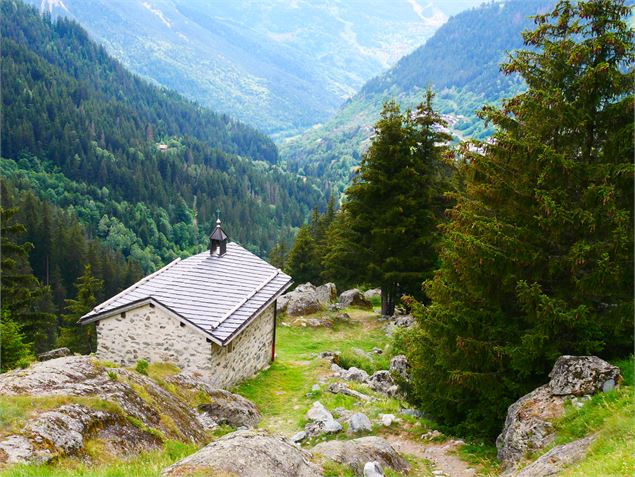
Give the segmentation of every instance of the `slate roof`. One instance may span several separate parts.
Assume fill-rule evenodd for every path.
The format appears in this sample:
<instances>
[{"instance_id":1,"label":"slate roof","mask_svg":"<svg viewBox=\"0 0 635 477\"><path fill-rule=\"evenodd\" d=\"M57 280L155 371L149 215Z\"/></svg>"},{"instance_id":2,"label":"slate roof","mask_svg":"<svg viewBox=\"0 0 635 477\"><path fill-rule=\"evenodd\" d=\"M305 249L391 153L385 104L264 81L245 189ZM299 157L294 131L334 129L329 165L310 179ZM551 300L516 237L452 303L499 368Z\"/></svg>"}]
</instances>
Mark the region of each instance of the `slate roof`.
<instances>
[{"instance_id":1,"label":"slate roof","mask_svg":"<svg viewBox=\"0 0 635 477\"><path fill-rule=\"evenodd\" d=\"M207 251L182 260L177 259L156 272L144 278L127 289L96 307L80 319L80 323L86 323L106 318L138 304L155 302L184 319L207 334L212 340L222 345L226 344L244 329L249 322L263 309L291 286L292 278L235 243L228 243L226 254L222 256L212 255Z\"/></svg>"}]
</instances>

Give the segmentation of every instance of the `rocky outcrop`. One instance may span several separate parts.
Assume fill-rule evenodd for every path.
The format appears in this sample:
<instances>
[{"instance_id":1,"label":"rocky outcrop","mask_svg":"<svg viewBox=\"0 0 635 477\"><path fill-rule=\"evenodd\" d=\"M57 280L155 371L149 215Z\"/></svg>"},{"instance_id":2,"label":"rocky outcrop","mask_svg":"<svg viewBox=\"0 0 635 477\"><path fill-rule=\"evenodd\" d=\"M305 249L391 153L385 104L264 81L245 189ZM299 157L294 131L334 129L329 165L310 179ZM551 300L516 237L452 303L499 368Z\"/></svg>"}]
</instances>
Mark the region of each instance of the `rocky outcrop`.
<instances>
[{"instance_id":1,"label":"rocky outcrop","mask_svg":"<svg viewBox=\"0 0 635 477\"><path fill-rule=\"evenodd\" d=\"M507 476L520 477L549 477L557 474L567 467L583 459L596 436L591 435L564 445L557 446L550 450L539 458L534 462L528 465L518 472L514 472L506 474Z\"/></svg>"},{"instance_id":2,"label":"rocky outcrop","mask_svg":"<svg viewBox=\"0 0 635 477\"><path fill-rule=\"evenodd\" d=\"M362 383L366 381L369 376L367 372L363 370L353 366L346 370L340 370L340 376L344 379L348 381L352 381Z\"/></svg>"},{"instance_id":3,"label":"rocky outcrop","mask_svg":"<svg viewBox=\"0 0 635 477\"><path fill-rule=\"evenodd\" d=\"M311 454L297 447L286 439L259 432L246 430L230 433L218 439L197 452L187 457L164 470L163 476L214 475L235 475L243 477L275 477L286 476L309 477L322 477L321 469L310 461Z\"/></svg>"},{"instance_id":4,"label":"rocky outcrop","mask_svg":"<svg viewBox=\"0 0 635 477\"><path fill-rule=\"evenodd\" d=\"M349 388L344 383L336 382L337 383L332 383L328 386L327 390L334 394L341 394L350 396L355 398L361 401L374 401L374 398L370 396Z\"/></svg>"},{"instance_id":5,"label":"rocky outcrop","mask_svg":"<svg viewBox=\"0 0 635 477\"><path fill-rule=\"evenodd\" d=\"M71 356L71 351L66 347L62 347L45 352L37 355L37 361L45 361L62 357Z\"/></svg>"},{"instance_id":6,"label":"rocky outcrop","mask_svg":"<svg viewBox=\"0 0 635 477\"><path fill-rule=\"evenodd\" d=\"M592 395L600 391L608 391L613 389L622 379L619 368L595 356L574 356L564 355L557 360L550 374L549 388L552 395L565 396L575 396Z\"/></svg>"},{"instance_id":7,"label":"rocky outcrop","mask_svg":"<svg viewBox=\"0 0 635 477\"><path fill-rule=\"evenodd\" d=\"M315 292L317 297L318 302L325 308L329 305L333 303L337 300L337 290L335 284L330 282L315 288Z\"/></svg>"},{"instance_id":8,"label":"rocky outcrop","mask_svg":"<svg viewBox=\"0 0 635 477\"><path fill-rule=\"evenodd\" d=\"M358 412L353 414L352 414L348 420L349 427L347 432L351 434L362 432L370 432L372 429L372 424L369 418L363 413Z\"/></svg>"},{"instance_id":9,"label":"rocky outcrop","mask_svg":"<svg viewBox=\"0 0 635 477\"><path fill-rule=\"evenodd\" d=\"M339 304L343 307L355 307L367 309L372 309L372 304L364 296L358 289L352 289L344 292L340 295L338 300Z\"/></svg>"},{"instance_id":10,"label":"rocky outcrop","mask_svg":"<svg viewBox=\"0 0 635 477\"><path fill-rule=\"evenodd\" d=\"M130 451L143 450L157 444L157 435L184 441L204 442L205 437L204 430L197 419L196 414L188 405L146 377L135 372L117 368L106 368L86 356L71 356L35 363L28 369L11 371L0 375L0 395L21 395L37 397L62 396L60 407L40 414L27 422L20 431L1 440L0 462L3 458L8 462L41 462L65 455L80 454L83 450L83 442L88 437L101 437L107 445L116 448L123 447ZM76 397L95 398L95 402L106 401L107 411L102 410L104 403L100 404L98 409L90 408L90 400L79 405L73 401Z\"/></svg>"},{"instance_id":11,"label":"rocky outcrop","mask_svg":"<svg viewBox=\"0 0 635 477\"><path fill-rule=\"evenodd\" d=\"M553 421L564 414L565 402L583 394L593 394L622 381L619 369L594 356L563 356L557 360L553 369L549 375L551 379L549 383L540 387L521 398L509 407L503 430L497 439L498 457L506 467L515 466L527 452L540 449L551 443L554 438Z\"/></svg>"},{"instance_id":12,"label":"rocky outcrop","mask_svg":"<svg viewBox=\"0 0 635 477\"><path fill-rule=\"evenodd\" d=\"M330 441L319 444L312 449L313 453L341 464L347 465L351 467L357 476L363 476L364 469L366 462L377 462L383 467L389 467L398 472L407 472L409 469L409 464L404 458L399 455L389 442L382 438L373 436L369 436L347 441Z\"/></svg>"},{"instance_id":13,"label":"rocky outcrop","mask_svg":"<svg viewBox=\"0 0 635 477\"><path fill-rule=\"evenodd\" d=\"M199 412L205 415L218 424L227 424L234 427L254 427L258 424L262 417L254 403L241 396L222 389L216 389L206 392L211 399L211 403L203 404L198 407Z\"/></svg>"}]
</instances>

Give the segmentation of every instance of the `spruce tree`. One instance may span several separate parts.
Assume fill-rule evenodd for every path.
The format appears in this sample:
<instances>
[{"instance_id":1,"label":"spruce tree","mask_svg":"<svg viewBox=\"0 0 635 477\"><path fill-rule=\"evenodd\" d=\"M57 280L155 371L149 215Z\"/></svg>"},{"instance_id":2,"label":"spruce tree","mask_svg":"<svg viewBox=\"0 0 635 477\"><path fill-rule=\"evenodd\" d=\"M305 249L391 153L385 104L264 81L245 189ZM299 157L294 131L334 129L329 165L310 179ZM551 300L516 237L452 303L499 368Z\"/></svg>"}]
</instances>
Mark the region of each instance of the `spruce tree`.
<instances>
[{"instance_id":1,"label":"spruce tree","mask_svg":"<svg viewBox=\"0 0 635 477\"><path fill-rule=\"evenodd\" d=\"M59 345L67 347L72 351L84 354L88 354L96 351L96 332L94 323L83 325L77 323L80 318L94 308L97 303L96 297L103 286L103 281L94 277L90 265L86 265L82 276L77 279L75 286L77 293L75 299L67 299L65 308L67 312L63 317L63 327L60 332Z\"/></svg>"},{"instance_id":2,"label":"spruce tree","mask_svg":"<svg viewBox=\"0 0 635 477\"><path fill-rule=\"evenodd\" d=\"M318 284L320 280L320 262L319 260L317 246L311 232L311 227L308 225L304 225L299 230L294 243L287 258L285 271L293 278L296 284L300 284L310 282L314 284Z\"/></svg>"},{"instance_id":3,"label":"spruce tree","mask_svg":"<svg viewBox=\"0 0 635 477\"><path fill-rule=\"evenodd\" d=\"M450 136L439 129L446 124L432 108L433 93L428 89L426 99L413 114L409 110L403 115L395 101L386 103L376 127L376 134L369 150L363 158L359 172L346 192L347 199L342 209L348 214L350 246L359 251L362 258L359 280L382 287L382 314L393 314L396 299L404 293L423 298L420 285L436 268L435 244L438 235L437 227L443 207L440 197L447 186L446 168L443 161Z\"/></svg>"},{"instance_id":4,"label":"spruce tree","mask_svg":"<svg viewBox=\"0 0 635 477\"><path fill-rule=\"evenodd\" d=\"M507 405L544 381L556 358L563 354L597 354L611 356L628 353L633 348L633 95L633 33L625 21L630 10L617 0L574 1L560 1L552 12L535 17L536 28L523 34L528 49L515 53L503 67L504 73L519 73L529 89L497 107L486 107L481 114L498 128L492 141L467 150L462 170L465 187L450 214L451 221L445 227L440 269L425 288L433 303L417 312L418 325L403 343L413 367L411 400L449 424L474 434L495 435L502 426Z\"/></svg>"}]
</instances>

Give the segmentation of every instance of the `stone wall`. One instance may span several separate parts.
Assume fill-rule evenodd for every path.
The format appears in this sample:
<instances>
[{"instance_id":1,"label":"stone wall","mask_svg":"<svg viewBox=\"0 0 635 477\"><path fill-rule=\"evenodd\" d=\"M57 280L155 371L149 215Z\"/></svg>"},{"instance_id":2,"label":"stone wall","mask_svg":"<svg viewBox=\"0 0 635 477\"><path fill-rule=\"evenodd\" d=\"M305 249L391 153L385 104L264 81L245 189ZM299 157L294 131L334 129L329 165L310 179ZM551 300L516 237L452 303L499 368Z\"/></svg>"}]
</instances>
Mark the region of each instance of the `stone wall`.
<instances>
[{"instance_id":1,"label":"stone wall","mask_svg":"<svg viewBox=\"0 0 635 477\"><path fill-rule=\"evenodd\" d=\"M203 333L186 324L182 325L180 320L157 307L144 305L135 309L127 311L124 317L120 314L101 320L97 327L97 358L104 361L109 361L125 366L134 366L139 359L144 359L150 362L169 362L175 364L184 371L198 375L214 386L226 388L252 375L269 363L271 356L273 333L274 304L265 310L228 345L223 347L209 342Z\"/></svg>"}]
</instances>

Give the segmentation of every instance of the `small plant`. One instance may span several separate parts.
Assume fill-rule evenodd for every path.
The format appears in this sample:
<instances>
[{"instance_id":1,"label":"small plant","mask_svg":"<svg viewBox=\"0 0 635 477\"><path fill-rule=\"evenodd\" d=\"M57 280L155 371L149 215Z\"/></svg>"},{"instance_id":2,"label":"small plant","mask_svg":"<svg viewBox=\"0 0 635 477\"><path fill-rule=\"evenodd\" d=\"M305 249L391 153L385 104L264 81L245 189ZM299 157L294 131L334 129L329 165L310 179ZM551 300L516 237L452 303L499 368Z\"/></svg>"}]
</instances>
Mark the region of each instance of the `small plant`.
<instances>
[{"instance_id":1,"label":"small plant","mask_svg":"<svg viewBox=\"0 0 635 477\"><path fill-rule=\"evenodd\" d=\"M149 365L148 361L147 361L143 359L139 359L137 363L135 369L138 373L148 376L148 369Z\"/></svg>"},{"instance_id":2,"label":"small plant","mask_svg":"<svg viewBox=\"0 0 635 477\"><path fill-rule=\"evenodd\" d=\"M116 381L118 380L118 376L116 372L109 370L107 373L108 376L111 381Z\"/></svg>"}]
</instances>

